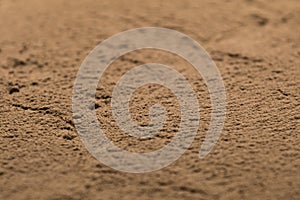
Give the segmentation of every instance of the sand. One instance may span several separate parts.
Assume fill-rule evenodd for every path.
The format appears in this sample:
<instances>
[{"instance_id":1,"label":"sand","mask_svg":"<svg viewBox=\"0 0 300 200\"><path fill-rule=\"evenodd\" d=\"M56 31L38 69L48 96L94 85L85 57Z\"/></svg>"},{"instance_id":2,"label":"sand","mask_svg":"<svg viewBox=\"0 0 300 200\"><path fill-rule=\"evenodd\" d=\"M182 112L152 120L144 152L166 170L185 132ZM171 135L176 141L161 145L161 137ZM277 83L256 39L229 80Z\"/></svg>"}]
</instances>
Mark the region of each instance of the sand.
<instances>
[{"instance_id":1,"label":"sand","mask_svg":"<svg viewBox=\"0 0 300 200\"><path fill-rule=\"evenodd\" d=\"M300 112L300 1L262 1L256 0L234 1L109 1L13 0L0 0L0 187L0 199L300 199ZM198 152L209 124L211 107L207 88L202 79L186 61L172 54L155 50L142 50L123 56L111 65L99 83L96 98L96 108L97 116L107 135L117 145L130 151L141 152L149 152L160 148L170 141L178 129L179 116L177 100L168 89L155 85L148 85L135 92L130 109L134 120L141 125L149 123L148 107L160 101L165 106L168 113L168 120L160 134L150 139L142 140L127 136L116 125L111 113L110 102L112 89L120 77L132 67L149 62L156 62L172 66L186 76L196 92L199 101L201 122L194 142L182 157L169 166L158 171L142 174L133 174L117 171L104 165L97 160L86 150L77 133L72 118L72 92L74 80L81 63L87 55L98 43L115 34L128 29L149 26L164 27L174 29L188 35L200 43L208 52L218 67L223 78L227 94L227 116L223 132L212 152L203 159L199 159Z\"/></svg>"}]
</instances>

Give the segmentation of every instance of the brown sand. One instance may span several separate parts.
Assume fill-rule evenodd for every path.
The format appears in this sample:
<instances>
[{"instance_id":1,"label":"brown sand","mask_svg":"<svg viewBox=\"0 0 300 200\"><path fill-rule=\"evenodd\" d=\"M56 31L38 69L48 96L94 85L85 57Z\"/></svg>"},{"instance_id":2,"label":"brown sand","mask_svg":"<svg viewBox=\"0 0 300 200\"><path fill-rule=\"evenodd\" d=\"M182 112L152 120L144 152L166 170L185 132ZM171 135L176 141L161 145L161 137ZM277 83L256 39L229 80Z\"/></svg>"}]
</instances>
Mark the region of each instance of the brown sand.
<instances>
[{"instance_id":1,"label":"brown sand","mask_svg":"<svg viewBox=\"0 0 300 200\"><path fill-rule=\"evenodd\" d=\"M300 4L298 0L290 1L260 1L256 0L230 1L116 1L6 0L0 0L0 114L0 199L300 199L300 78ZM198 159L198 151L208 126L210 117L210 101L207 89L200 76L196 75L190 65L180 58L167 53L153 50L143 50L123 56L110 66L100 83L96 99L98 117L107 134L117 145L132 151L147 152L160 148L170 140L178 128L178 103L170 91L156 85L149 85L136 91L132 99L131 111L138 124L148 123L147 107L157 102L162 102L166 106L168 113L168 121L161 134L149 140L140 141L123 134L115 124L110 111L111 90L118 79L131 67L148 62L157 62L173 66L188 78L198 95L201 112L201 122L197 137L189 150L178 160L171 165L159 171L143 174L132 174L119 172L103 165L88 153L77 134L72 121L71 99L73 83L81 63L90 50L97 44L109 36L128 29L146 26L154 26L171 28L182 32L197 40L211 55L218 67L224 80L228 101L226 122L223 133L213 151L203 159Z\"/></svg>"}]
</instances>

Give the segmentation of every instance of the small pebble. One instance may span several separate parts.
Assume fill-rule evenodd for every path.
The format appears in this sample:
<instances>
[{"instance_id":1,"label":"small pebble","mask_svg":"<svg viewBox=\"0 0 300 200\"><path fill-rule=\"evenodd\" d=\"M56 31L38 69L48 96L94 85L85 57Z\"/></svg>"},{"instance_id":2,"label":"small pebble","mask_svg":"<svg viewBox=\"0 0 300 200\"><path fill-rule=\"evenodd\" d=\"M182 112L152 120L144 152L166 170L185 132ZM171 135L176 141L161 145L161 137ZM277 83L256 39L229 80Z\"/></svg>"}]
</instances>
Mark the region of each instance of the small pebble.
<instances>
[{"instance_id":1,"label":"small pebble","mask_svg":"<svg viewBox=\"0 0 300 200\"><path fill-rule=\"evenodd\" d=\"M20 91L18 87L13 87L9 90L9 94L11 94L16 93Z\"/></svg>"}]
</instances>

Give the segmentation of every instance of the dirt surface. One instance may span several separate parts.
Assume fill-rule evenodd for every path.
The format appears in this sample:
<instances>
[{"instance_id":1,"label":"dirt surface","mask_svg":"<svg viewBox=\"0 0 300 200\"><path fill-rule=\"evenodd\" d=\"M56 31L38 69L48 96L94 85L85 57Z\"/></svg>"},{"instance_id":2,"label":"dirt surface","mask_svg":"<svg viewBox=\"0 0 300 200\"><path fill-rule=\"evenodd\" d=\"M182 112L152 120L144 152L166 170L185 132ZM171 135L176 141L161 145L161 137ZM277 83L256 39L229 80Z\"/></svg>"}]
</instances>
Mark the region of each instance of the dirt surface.
<instances>
[{"instance_id":1,"label":"dirt surface","mask_svg":"<svg viewBox=\"0 0 300 200\"><path fill-rule=\"evenodd\" d=\"M0 199L300 199L300 58L300 1L259 1L255 0L239 1L131 1L116 1L6 0L0 0L0 185ZM165 27L177 30L190 36L201 44L210 54L220 70L227 91L227 117L223 132L217 144L211 153L203 159L199 159L198 152L210 120L210 104L209 95L201 77L181 58L164 52L152 50L141 50L124 56L112 64L99 83L96 98L98 119L109 137L119 146L131 151L148 152L160 148L169 141L176 132L180 115L176 99L168 89L153 85L148 85L136 91L132 98L131 110L133 118L140 124L148 123L148 107L160 101L168 110L168 121L160 134L153 138L141 141L127 136L119 130L112 118L110 107L111 90L118 79L129 69L142 63L155 62L166 64L180 71L190 81L198 96L200 107L201 122L197 136L189 150L179 159L169 166L159 171L143 174L133 174L116 171L102 164L90 155L79 138L72 120L72 88L79 66L88 53L100 42L112 35L128 29L149 26Z\"/></svg>"}]
</instances>

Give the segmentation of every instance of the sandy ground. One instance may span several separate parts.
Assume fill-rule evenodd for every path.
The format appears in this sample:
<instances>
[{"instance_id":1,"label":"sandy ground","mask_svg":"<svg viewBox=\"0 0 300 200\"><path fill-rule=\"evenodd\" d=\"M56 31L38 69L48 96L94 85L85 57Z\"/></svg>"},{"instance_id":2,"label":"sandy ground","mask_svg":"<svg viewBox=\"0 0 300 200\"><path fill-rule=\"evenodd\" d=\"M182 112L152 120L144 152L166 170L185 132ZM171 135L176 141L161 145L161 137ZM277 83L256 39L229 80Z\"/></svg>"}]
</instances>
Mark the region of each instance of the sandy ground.
<instances>
[{"instance_id":1,"label":"sandy ground","mask_svg":"<svg viewBox=\"0 0 300 200\"><path fill-rule=\"evenodd\" d=\"M300 199L300 69L300 1L260 1L256 0L236 1L118 1L0 0L0 185L0 199ZM198 41L210 54L220 70L227 92L227 117L223 132L217 144L211 153L203 159L198 159L198 151L208 126L210 117L210 104L209 95L201 77L195 74L190 65L180 58L164 52L152 50L141 50L124 56L111 65L100 82L96 97L97 107L97 115L108 136L119 146L132 151L147 152L160 148L170 140L178 128L178 103L170 91L156 85L149 85L135 92L131 109L133 118L140 124L147 123L148 106L157 102L163 102L168 112L168 120L161 134L148 140L139 140L125 135L115 124L110 111L111 90L116 82L127 70L142 63L157 62L173 66L189 79L199 98L201 122L196 139L188 151L179 159L169 166L159 171L143 174L122 173L105 166L90 155L82 143L74 127L72 119L72 88L79 66L87 54L101 41L112 35L128 29L147 26L167 27L183 32Z\"/></svg>"}]
</instances>

